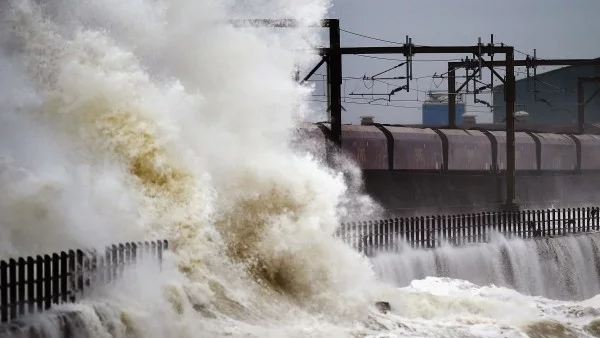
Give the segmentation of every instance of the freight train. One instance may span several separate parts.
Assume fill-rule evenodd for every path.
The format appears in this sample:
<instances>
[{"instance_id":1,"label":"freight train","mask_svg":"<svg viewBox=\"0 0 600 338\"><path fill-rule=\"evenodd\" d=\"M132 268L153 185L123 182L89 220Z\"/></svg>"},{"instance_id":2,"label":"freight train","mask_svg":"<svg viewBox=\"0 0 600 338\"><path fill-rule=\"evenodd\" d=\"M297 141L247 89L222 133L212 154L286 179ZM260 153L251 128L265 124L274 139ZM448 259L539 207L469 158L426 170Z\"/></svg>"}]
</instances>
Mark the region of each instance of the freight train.
<instances>
[{"instance_id":1,"label":"freight train","mask_svg":"<svg viewBox=\"0 0 600 338\"><path fill-rule=\"evenodd\" d=\"M353 159L362 170L386 170L416 172L473 172L500 173L506 169L506 135L504 131L479 128L461 129L423 128L374 124L365 125L342 125L342 149L345 154ZM515 136L515 144L516 170L523 172L547 172L580 173L584 171L600 171L600 135L590 134L569 134L527 131L516 131ZM303 140L307 137L320 144L325 144L330 132L330 125L325 122L315 124L304 124L299 127ZM324 156L323 147L315 155Z\"/></svg>"}]
</instances>

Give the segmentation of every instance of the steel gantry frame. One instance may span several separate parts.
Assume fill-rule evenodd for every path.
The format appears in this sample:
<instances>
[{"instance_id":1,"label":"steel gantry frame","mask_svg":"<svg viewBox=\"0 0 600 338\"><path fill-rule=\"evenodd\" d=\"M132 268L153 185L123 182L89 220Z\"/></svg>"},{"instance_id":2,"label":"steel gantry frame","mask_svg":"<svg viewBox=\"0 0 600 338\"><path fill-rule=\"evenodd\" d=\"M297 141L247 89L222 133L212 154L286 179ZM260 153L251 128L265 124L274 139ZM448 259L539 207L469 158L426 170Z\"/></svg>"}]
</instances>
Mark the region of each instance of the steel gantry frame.
<instances>
[{"instance_id":1,"label":"steel gantry frame","mask_svg":"<svg viewBox=\"0 0 600 338\"><path fill-rule=\"evenodd\" d=\"M414 54L459 54L476 55L480 58L479 65L486 64L482 58L485 53L493 58L494 53L505 54L505 60L501 62L506 69L506 74L504 78L495 73L504 82L505 86L507 141L506 201L505 206L510 209L516 208L515 177L514 105L515 97L514 48L510 46L495 46L491 43L484 46L480 41L477 45L467 46L422 46L413 44L408 38L406 44L395 46L371 47L341 47L340 36L340 27L338 19L325 19L313 27L329 27L329 47L317 48L318 52L323 58L315 68L305 77L303 81L307 80L314 72L326 62L327 66L328 100L330 114L331 132L330 137L332 142L336 145L338 150L341 148L341 131L342 95L341 88L343 80L342 75L342 56L361 54L367 55L378 54L403 54L410 63ZM233 21L233 25L273 27L296 27L301 25L298 21L291 19L276 20L268 19L243 19ZM456 91L449 87L450 97L451 102L455 100ZM450 123L450 127L455 127L455 110ZM454 82L450 81L450 87Z\"/></svg>"},{"instance_id":2,"label":"steel gantry frame","mask_svg":"<svg viewBox=\"0 0 600 338\"><path fill-rule=\"evenodd\" d=\"M488 68L492 71L492 82L494 76L502 78L493 68L498 68L505 67L505 61L491 61L465 60L463 61L448 62L448 94L453 93L458 94L477 73L482 65ZM528 76L530 67L534 70L534 78L537 74L536 69L540 66L578 66L591 65L600 66L600 58L594 59L539 59L527 56L524 60L514 60L514 67L526 67ZM583 134L585 121L584 111L585 107L593 97L588 99L588 102L583 102L583 84L591 82L600 82L600 77L583 77L578 79L578 132ZM468 76L464 83L456 90L456 78L455 71L460 68L475 69L472 75ZM455 128L456 105L455 100L449 99L449 110L448 114L451 128ZM455 96L451 94L450 98Z\"/></svg>"}]
</instances>

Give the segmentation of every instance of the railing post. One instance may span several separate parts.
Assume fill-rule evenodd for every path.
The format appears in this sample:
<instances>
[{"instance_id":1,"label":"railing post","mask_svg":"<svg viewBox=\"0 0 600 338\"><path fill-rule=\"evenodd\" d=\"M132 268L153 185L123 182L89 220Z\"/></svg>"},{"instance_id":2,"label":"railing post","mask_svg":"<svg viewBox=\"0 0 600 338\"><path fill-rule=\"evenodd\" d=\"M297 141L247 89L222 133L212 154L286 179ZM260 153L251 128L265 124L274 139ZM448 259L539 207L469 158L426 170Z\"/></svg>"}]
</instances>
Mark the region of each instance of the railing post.
<instances>
[{"instance_id":1,"label":"railing post","mask_svg":"<svg viewBox=\"0 0 600 338\"><path fill-rule=\"evenodd\" d=\"M37 312L43 312L45 305L45 297L43 297L44 292L46 283L45 274L44 258L39 254L36 258L36 296Z\"/></svg>"},{"instance_id":2,"label":"railing post","mask_svg":"<svg viewBox=\"0 0 600 338\"><path fill-rule=\"evenodd\" d=\"M448 218L446 215L442 215L442 235L439 239L440 243L438 244L441 246L443 241L444 242L447 243L448 241Z\"/></svg>"},{"instance_id":3,"label":"railing post","mask_svg":"<svg viewBox=\"0 0 600 338\"><path fill-rule=\"evenodd\" d=\"M25 315L26 311L27 300L25 296L26 294L27 281L25 275L26 277L26 262L24 258L18 258L17 269L18 269L17 278L18 282L17 283L18 291L17 289L18 299L18 312L19 316Z\"/></svg>"},{"instance_id":4,"label":"railing post","mask_svg":"<svg viewBox=\"0 0 600 338\"><path fill-rule=\"evenodd\" d=\"M394 225L394 220L389 218L386 222L387 226L386 230L387 234L387 240L386 238L387 244L387 251L390 252L394 251L394 230L395 232Z\"/></svg>"},{"instance_id":5,"label":"railing post","mask_svg":"<svg viewBox=\"0 0 600 338\"><path fill-rule=\"evenodd\" d=\"M386 231L387 220L380 220L379 223L379 251L387 251L386 248L385 238L386 238Z\"/></svg>"},{"instance_id":6,"label":"railing post","mask_svg":"<svg viewBox=\"0 0 600 338\"><path fill-rule=\"evenodd\" d=\"M484 220L483 232L483 242L487 242L490 240L490 236L492 220L492 216L490 212L485 212L483 216Z\"/></svg>"},{"instance_id":7,"label":"railing post","mask_svg":"<svg viewBox=\"0 0 600 338\"><path fill-rule=\"evenodd\" d=\"M552 233L552 234L554 237L557 233L557 231L560 235L560 227L559 229L560 224L557 218L557 216L556 209L552 208L554 209L551 209L552 227L553 228Z\"/></svg>"},{"instance_id":8,"label":"railing post","mask_svg":"<svg viewBox=\"0 0 600 338\"><path fill-rule=\"evenodd\" d=\"M111 274L111 278L113 281L118 279L119 274L119 270L120 266L119 265L119 261L118 246L116 245L111 245L111 268L110 272Z\"/></svg>"},{"instance_id":9,"label":"railing post","mask_svg":"<svg viewBox=\"0 0 600 338\"><path fill-rule=\"evenodd\" d=\"M585 220L586 220L585 224L586 228L586 232L590 232L591 230L591 209L590 207L586 207L584 212L585 216Z\"/></svg>"},{"instance_id":10,"label":"railing post","mask_svg":"<svg viewBox=\"0 0 600 338\"><path fill-rule=\"evenodd\" d=\"M421 216L419 220L420 225L421 241L420 239L421 248L429 248L429 233L430 227L429 229L430 223L429 224L430 219L429 216L425 217Z\"/></svg>"},{"instance_id":11,"label":"railing post","mask_svg":"<svg viewBox=\"0 0 600 338\"><path fill-rule=\"evenodd\" d=\"M401 241L403 240L401 236L401 229L400 220L397 218L395 218L394 221L394 243L395 251L398 252L399 252L400 246Z\"/></svg>"},{"instance_id":12,"label":"railing post","mask_svg":"<svg viewBox=\"0 0 600 338\"><path fill-rule=\"evenodd\" d=\"M416 221L415 217L411 217L410 220L410 231L409 229L410 235L410 246L414 248L416 248L415 228L415 226Z\"/></svg>"},{"instance_id":13,"label":"railing post","mask_svg":"<svg viewBox=\"0 0 600 338\"><path fill-rule=\"evenodd\" d=\"M17 318L17 307L18 303L17 292L17 287L18 279L16 275L17 262L13 259L10 259L8 268L9 274L9 300L10 320Z\"/></svg>"},{"instance_id":14,"label":"railing post","mask_svg":"<svg viewBox=\"0 0 600 338\"><path fill-rule=\"evenodd\" d=\"M69 301L68 287L69 275L69 255L65 252L60 252L60 272L59 276L60 284L60 298L62 303L65 303Z\"/></svg>"},{"instance_id":15,"label":"railing post","mask_svg":"<svg viewBox=\"0 0 600 338\"><path fill-rule=\"evenodd\" d=\"M36 282L35 270L36 266L36 260L32 257L30 255L27 259L27 279L28 309L28 313L35 313L35 297L34 297ZM0 300L1 305L2 300Z\"/></svg>"},{"instance_id":16,"label":"railing post","mask_svg":"<svg viewBox=\"0 0 600 338\"><path fill-rule=\"evenodd\" d=\"M458 217L455 215L451 215L450 218L450 232L449 243L453 246L459 245L458 244L457 240L458 232L457 234Z\"/></svg>"},{"instance_id":17,"label":"railing post","mask_svg":"<svg viewBox=\"0 0 600 338\"><path fill-rule=\"evenodd\" d=\"M584 227L582 225L582 218L581 207L577 207L579 208L576 208L576 215L578 231L581 232L583 232Z\"/></svg>"},{"instance_id":18,"label":"railing post","mask_svg":"<svg viewBox=\"0 0 600 338\"><path fill-rule=\"evenodd\" d=\"M159 267L162 272L163 253L163 243L162 241L158 241L157 244L157 253L158 257L157 258L159 263Z\"/></svg>"},{"instance_id":19,"label":"railing post","mask_svg":"<svg viewBox=\"0 0 600 338\"><path fill-rule=\"evenodd\" d=\"M9 301L8 296L8 291L9 287L8 280L8 265L6 261L2 260L0 263L0 318L2 323L8 321L8 312L7 305Z\"/></svg>"},{"instance_id":20,"label":"railing post","mask_svg":"<svg viewBox=\"0 0 600 338\"><path fill-rule=\"evenodd\" d=\"M403 244L405 245L410 243L408 243L407 232L407 227L408 225L407 218L399 218L398 220L397 218L399 225L399 234L398 239L399 237L397 248L398 246L398 252L400 248Z\"/></svg>"},{"instance_id":21,"label":"railing post","mask_svg":"<svg viewBox=\"0 0 600 338\"><path fill-rule=\"evenodd\" d=\"M466 233L466 228L465 230L466 222L466 218L465 214L461 214L460 217L460 224L458 228L459 232L459 234L457 237L457 238L460 242L459 243L461 246L467 243L469 243L465 241Z\"/></svg>"},{"instance_id":22,"label":"railing post","mask_svg":"<svg viewBox=\"0 0 600 338\"><path fill-rule=\"evenodd\" d=\"M44 255L43 266L44 264L44 298L43 296L44 302L44 310L51 308L52 304L52 259L50 255Z\"/></svg>"},{"instance_id":23,"label":"railing post","mask_svg":"<svg viewBox=\"0 0 600 338\"><path fill-rule=\"evenodd\" d=\"M571 208L567 208L567 223L569 227L569 234L571 234L575 233L575 223L573 219L573 215L572 210Z\"/></svg>"},{"instance_id":24,"label":"railing post","mask_svg":"<svg viewBox=\"0 0 600 338\"><path fill-rule=\"evenodd\" d=\"M122 277L124 273L125 269L125 247L122 243L118 245L118 259L119 269L118 273L119 277ZM157 255L155 258L158 257ZM154 241L153 244L155 244Z\"/></svg>"}]
</instances>

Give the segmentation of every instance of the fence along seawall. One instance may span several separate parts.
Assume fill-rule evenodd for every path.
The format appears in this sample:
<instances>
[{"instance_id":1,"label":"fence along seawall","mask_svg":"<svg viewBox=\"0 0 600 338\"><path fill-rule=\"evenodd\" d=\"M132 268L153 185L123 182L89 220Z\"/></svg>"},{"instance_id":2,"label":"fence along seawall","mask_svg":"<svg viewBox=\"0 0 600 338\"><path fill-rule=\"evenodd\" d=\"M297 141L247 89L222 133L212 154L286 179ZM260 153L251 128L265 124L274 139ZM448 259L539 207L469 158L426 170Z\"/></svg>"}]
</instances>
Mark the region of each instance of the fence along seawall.
<instances>
[{"instance_id":1,"label":"fence along seawall","mask_svg":"<svg viewBox=\"0 0 600 338\"><path fill-rule=\"evenodd\" d=\"M57 253L4 260L0 261L0 329L0 337L10 334L12 330L20 330L20 323L14 323L15 320L26 315L41 313L49 309L56 304L76 302L86 295L88 291L100 284L110 283L121 277L128 267L146 260L156 260L160 265L164 253L168 248L168 240L147 242L133 242L110 245L101 252L94 250L70 250Z\"/></svg>"},{"instance_id":2,"label":"fence along seawall","mask_svg":"<svg viewBox=\"0 0 600 338\"><path fill-rule=\"evenodd\" d=\"M528 238L563 236L600 230L600 207L589 207L585 208L570 208L539 210L527 210L515 212L500 211L454 215L443 215L399 218L359 222L348 222L341 225L336 234L340 238L352 247L368 256L373 256L378 252L400 252L403 245L408 245L416 249L424 249L435 248L445 244L460 246L489 242L492 234L499 234L509 239L513 238L530 239Z\"/></svg>"},{"instance_id":3,"label":"fence along seawall","mask_svg":"<svg viewBox=\"0 0 600 338\"><path fill-rule=\"evenodd\" d=\"M499 234L509 239L514 238L525 239L543 237L565 236L573 234L594 232L600 230L600 207L528 210L518 212L502 211L455 215L443 215L399 218L361 222L342 223L336 235L353 248L371 257L378 252L400 252L405 245L418 249L432 249L446 244L458 246L490 242L492 234ZM69 250L58 253L0 261L0 325L0 337L13 336L12 331L20 331L23 337L29 336L21 329L28 324L20 322L22 316L41 313L58 304L79 301L88 291L97 286L115 281L131 266L147 259L162 261L164 251L168 250L168 241L162 240L153 242L124 243L109 246L102 252L91 250ZM60 325L72 325L76 318L63 318ZM74 314L63 314L62 317Z\"/></svg>"}]
</instances>

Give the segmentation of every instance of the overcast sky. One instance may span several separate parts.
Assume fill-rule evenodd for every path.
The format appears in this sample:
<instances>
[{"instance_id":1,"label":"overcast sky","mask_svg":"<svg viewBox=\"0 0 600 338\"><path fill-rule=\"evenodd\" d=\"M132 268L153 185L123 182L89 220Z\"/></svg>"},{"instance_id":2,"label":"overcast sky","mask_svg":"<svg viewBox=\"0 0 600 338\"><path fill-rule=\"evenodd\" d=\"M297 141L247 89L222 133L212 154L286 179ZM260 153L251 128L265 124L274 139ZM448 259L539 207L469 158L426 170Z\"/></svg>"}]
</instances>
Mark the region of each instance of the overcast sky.
<instances>
[{"instance_id":1,"label":"overcast sky","mask_svg":"<svg viewBox=\"0 0 600 338\"><path fill-rule=\"evenodd\" d=\"M519 51L532 54L535 47L539 58L591 58L600 57L600 19L600 0L436 0L333 0L329 18L340 18L340 25L343 30L392 41L404 42L406 34L410 36L415 45L475 45L479 36L485 44L489 42L490 34L494 33L494 41L514 46ZM411 92L399 92L392 97L393 103L382 99L369 105L349 103L349 101L367 103L368 101L349 94L376 92L384 94L405 81L390 81L386 84L359 80L346 80L343 88L344 96L349 97L342 105L347 110L343 114L343 123L358 123L360 115L374 115L377 122L390 123L421 123L421 102L426 99L426 90L447 90L447 82L442 79L432 79L430 75L444 73L447 69L447 62L414 61L413 76L421 79L411 81ZM344 77L371 76L399 64L403 57L398 55L381 55L398 61L378 60L355 56L344 56ZM341 32L342 46L376 46L389 44ZM477 114L480 122L493 120L490 109L483 105L468 105L466 110ZM439 60L459 59L465 55L438 54L434 55L415 55L414 60L434 59ZM391 76L405 76L404 67L385 74ZM489 73L485 71L483 82L489 82ZM479 97L491 103L490 95ZM383 107L372 104L394 105L400 107ZM522 59L526 55L515 53L516 59ZM317 95L323 94L323 90L317 86ZM318 73L325 74L324 66ZM542 67L537 72L551 69ZM503 59L500 54L495 59ZM317 96L315 100L325 99Z\"/></svg>"}]
</instances>

